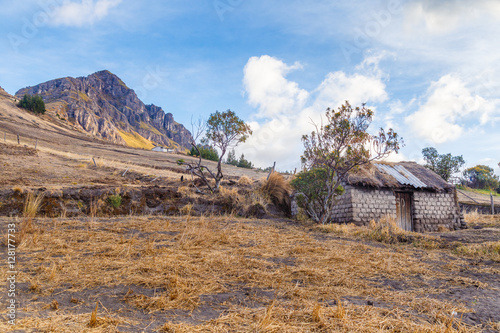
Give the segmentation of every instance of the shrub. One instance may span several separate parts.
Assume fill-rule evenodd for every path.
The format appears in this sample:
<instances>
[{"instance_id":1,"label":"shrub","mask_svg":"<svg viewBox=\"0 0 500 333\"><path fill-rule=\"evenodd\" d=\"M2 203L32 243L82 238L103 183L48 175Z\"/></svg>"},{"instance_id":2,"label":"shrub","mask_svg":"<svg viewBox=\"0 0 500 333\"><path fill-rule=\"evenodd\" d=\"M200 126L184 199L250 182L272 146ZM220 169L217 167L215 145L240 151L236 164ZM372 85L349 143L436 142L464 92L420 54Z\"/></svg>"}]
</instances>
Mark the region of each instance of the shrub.
<instances>
[{"instance_id":1,"label":"shrub","mask_svg":"<svg viewBox=\"0 0 500 333\"><path fill-rule=\"evenodd\" d=\"M199 155L198 153L194 147L192 147L190 152L189 155L192 156L199 156L200 153L202 155L200 156L204 159L215 161L217 162L219 159L219 155L217 151L212 147L208 146L202 146L198 145L198 147Z\"/></svg>"},{"instance_id":2,"label":"shrub","mask_svg":"<svg viewBox=\"0 0 500 333\"><path fill-rule=\"evenodd\" d=\"M182 195L182 197L190 197L192 195L192 191L189 187L185 186L180 186L177 190L178 193Z\"/></svg>"},{"instance_id":3,"label":"shrub","mask_svg":"<svg viewBox=\"0 0 500 333\"><path fill-rule=\"evenodd\" d=\"M109 196L108 201L112 207L113 206L115 208L119 208L121 205L122 201L122 197L118 194L114 195Z\"/></svg>"},{"instance_id":4,"label":"shrub","mask_svg":"<svg viewBox=\"0 0 500 333\"><path fill-rule=\"evenodd\" d=\"M251 185L253 183L252 179L247 176L243 176L241 177L240 177L237 183L238 183L238 185L246 186L247 185Z\"/></svg>"},{"instance_id":5,"label":"shrub","mask_svg":"<svg viewBox=\"0 0 500 333\"><path fill-rule=\"evenodd\" d=\"M45 104L41 96L37 95L33 96L25 94L18 104L18 106L32 112L36 114L42 114L46 113Z\"/></svg>"},{"instance_id":6,"label":"shrub","mask_svg":"<svg viewBox=\"0 0 500 333\"><path fill-rule=\"evenodd\" d=\"M319 221L319 212L321 212L324 206L328 191L327 183L328 179L328 172L324 169L317 168L306 171L303 171L299 173L292 179L291 184L298 192L296 197L298 206L303 209L307 214L317 222ZM335 195L341 195L344 191L341 185L336 191Z\"/></svg>"},{"instance_id":7,"label":"shrub","mask_svg":"<svg viewBox=\"0 0 500 333\"><path fill-rule=\"evenodd\" d=\"M273 203L277 206L289 216L291 213L291 200L290 196L292 191L292 188L282 175L274 171L269 177L269 178L263 185L261 189L263 193L267 194Z\"/></svg>"}]
</instances>

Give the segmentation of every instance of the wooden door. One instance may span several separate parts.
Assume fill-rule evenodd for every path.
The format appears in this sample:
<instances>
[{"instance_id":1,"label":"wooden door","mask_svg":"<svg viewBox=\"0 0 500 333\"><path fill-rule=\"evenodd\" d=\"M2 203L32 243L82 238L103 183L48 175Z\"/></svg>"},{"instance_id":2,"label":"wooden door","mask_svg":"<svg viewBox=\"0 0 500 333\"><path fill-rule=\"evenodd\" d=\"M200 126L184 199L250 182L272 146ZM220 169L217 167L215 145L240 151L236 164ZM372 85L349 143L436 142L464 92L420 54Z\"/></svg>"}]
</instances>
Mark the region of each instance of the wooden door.
<instances>
[{"instance_id":1,"label":"wooden door","mask_svg":"<svg viewBox=\"0 0 500 333\"><path fill-rule=\"evenodd\" d=\"M408 192L395 192L396 200L396 212L397 210L396 218L396 222L399 227L404 230L409 231L413 231L412 210L412 205L411 207L412 199L411 201L412 194Z\"/></svg>"}]
</instances>

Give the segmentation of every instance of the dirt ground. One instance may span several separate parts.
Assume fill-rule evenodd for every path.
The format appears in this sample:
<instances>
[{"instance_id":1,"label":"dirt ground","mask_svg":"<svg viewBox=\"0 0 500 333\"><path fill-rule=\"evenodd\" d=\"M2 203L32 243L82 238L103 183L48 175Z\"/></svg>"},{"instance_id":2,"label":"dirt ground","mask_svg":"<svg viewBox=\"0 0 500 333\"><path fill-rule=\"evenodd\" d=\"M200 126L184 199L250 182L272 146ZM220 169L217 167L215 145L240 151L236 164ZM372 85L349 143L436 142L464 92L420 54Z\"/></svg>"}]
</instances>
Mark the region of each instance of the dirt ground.
<instances>
[{"instance_id":1,"label":"dirt ground","mask_svg":"<svg viewBox=\"0 0 500 333\"><path fill-rule=\"evenodd\" d=\"M283 332L386 332L496 332L500 327L500 258L455 250L455 241L474 239L473 245L487 241L494 232L497 240L500 233L500 221L492 219L486 228L422 236L423 242L389 244L349 234L326 233L315 225L280 219L260 220L210 216L146 217L55 219L38 219L34 222L37 230L26 236L17 253L18 320L16 328L20 331L87 332L220 332L258 331ZM7 224L21 222L14 218L0 218L3 232ZM96 321L91 325L91 316L97 305ZM2 320L0 329L13 330ZM0 303L5 304L7 295L1 292ZM1 278L6 280L6 270L2 270ZM4 318L7 310L1 309L0 314Z\"/></svg>"}]
</instances>

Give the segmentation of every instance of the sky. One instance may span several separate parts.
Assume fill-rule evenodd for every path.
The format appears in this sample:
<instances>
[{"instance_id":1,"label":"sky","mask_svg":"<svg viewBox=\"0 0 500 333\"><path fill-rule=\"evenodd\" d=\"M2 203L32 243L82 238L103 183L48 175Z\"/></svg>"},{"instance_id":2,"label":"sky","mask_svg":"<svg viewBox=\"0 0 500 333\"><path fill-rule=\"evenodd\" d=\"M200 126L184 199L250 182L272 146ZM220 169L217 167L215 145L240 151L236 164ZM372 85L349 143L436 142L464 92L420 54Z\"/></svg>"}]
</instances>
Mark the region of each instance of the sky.
<instances>
[{"instance_id":1,"label":"sky","mask_svg":"<svg viewBox=\"0 0 500 333\"><path fill-rule=\"evenodd\" d=\"M302 135L309 134L324 116L326 108L337 108L346 100L356 107L364 103L376 113L369 131L376 133L380 127L393 129L404 138L405 146L391 160L412 160L423 163L421 151L426 147L434 147L442 154L463 155L467 167L483 164L490 165L499 175L500 149L500 2L496 0L354 0L350 1L190 0L36 0L10 1L0 0L0 86L13 95L20 88L57 78L85 76L106 69L119 76L145 103L158 105L189 129L199 118L206 119L212 112L230 109L252 126L253 136L235 149L238 156L242 153L257 166L268 167L276 160L279 171L300 169L300 156L303 151Z\"/></svg>"}]
</instances>

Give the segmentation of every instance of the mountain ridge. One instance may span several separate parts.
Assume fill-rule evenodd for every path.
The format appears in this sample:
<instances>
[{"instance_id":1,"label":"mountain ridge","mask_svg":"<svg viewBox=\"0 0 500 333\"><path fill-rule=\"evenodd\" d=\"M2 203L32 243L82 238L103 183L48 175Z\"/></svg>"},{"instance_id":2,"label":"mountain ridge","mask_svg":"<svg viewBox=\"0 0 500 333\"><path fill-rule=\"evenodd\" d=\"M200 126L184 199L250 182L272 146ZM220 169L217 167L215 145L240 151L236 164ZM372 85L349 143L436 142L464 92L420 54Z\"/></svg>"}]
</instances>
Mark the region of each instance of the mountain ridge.
<instances>
[{"instance_id":1,"label":"mountain ridge","mask_svg":"<svg viewBox=\"0 0 500 333\"><path fill-rule=\"evenodd\" d=\"M21 99L24 94L39 95L44 99L48 113L53 113L59 120L68 122L75 128L82 130L96 137L110 141L114 143L150 149L156 145L166 146L176 148L189 148L192 140L191 133L181 124L174 120L172 113L167 113L160 107L153 105L146 105L139 99L134 90L130 89L119 77L107 70L102 70L85 77L65 77L52 80L33 86L20 89L14 96Z\"/></svg>"}]
</instances>

